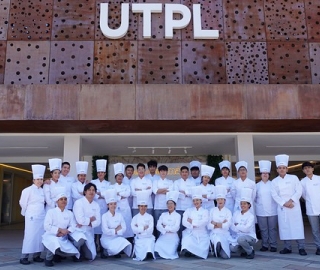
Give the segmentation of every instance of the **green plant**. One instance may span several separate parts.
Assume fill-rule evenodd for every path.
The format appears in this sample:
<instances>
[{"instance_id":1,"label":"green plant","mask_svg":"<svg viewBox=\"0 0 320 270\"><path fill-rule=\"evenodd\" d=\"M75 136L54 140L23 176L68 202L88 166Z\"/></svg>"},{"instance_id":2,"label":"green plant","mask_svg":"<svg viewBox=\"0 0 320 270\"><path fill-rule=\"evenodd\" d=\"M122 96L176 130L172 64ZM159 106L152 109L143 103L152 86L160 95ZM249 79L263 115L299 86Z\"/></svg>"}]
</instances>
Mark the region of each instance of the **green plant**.
<instances>
[{"instance_id":1,"label":"green plant","mask_svg":"<svg viewBox=\"0 0 320 270\"><path fill-rule=\"evenodd\" d=\"M220 170L219 164L222 160L223 161L222 155L208 155L207 158L207 165L210 166L215 167L215 170L213 176L211 177L210 184L214 184L215 180L216 179L222 176Z\"/></svg>"}]
</instances>

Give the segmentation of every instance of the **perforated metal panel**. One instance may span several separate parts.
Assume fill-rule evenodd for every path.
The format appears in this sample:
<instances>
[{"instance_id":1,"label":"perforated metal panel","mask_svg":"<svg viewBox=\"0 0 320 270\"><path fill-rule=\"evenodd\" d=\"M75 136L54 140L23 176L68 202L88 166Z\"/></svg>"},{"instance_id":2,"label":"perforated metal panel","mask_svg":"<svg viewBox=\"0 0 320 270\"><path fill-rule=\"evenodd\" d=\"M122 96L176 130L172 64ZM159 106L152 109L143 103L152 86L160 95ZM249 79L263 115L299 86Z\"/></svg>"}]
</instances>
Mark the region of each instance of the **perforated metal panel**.
<instances>
[{"instance_id":1,"label":"perforated metal panel","mask_svg":"<svg viewBox=\"0 0 320 270\"><path fill-rule=\"evenodd\" d=\"M83 84L92 83L93 81L93 61L94 41L57 41L51 43L51 53L50 62L49 83L52 84L75 84L79 83Z\"/></svg>"},{"instance_id":2,"label":"perforated metal panel","mask_svg":"<svg viewBox=\"0 0 320 270\"><path fill-rule=\"evenodd\" d=\"M6 42L4 41L0 41L0 81L1 85L4 81L5 64L6 50Z\"/></svg>"},{"instance_id":3,"label":"perforated metal panel","mask_svg":"<svg viewBox=\"0 0 320 270\"><path fill-rule=\"evenodd\" d=\"M7 43L6 65L5 68L5 77L4 84L48 84L48 78L50 42L46 41L21 41L17 42L13 41Z\"/></svg>"},{"instance_id":4,"label":"perforated metal panel","mask_svg":"<svg viewBox=\"0 0 320 270\"><path fill-rule=\"evenodd\" d=\"M0 40L6 40L7 38L7 33L9 21L9 20L10 0L0 0L0 22L1 20L0 29Z\"/></svg>"},{"instance_id":5,"label":"perforated metal panel","mask_svg":"<svg viewBox=\"0 0 320 270\"><path fill-rule=\"evenodd\" d=\"M306 18L308 33L308 39L312 41L320 41L320 1L315 0L311 1L306 0L305 3L305 8Z\"/></svg>"},{"instance_id":6,"label":"perforated metal panel","mask_svg":"<svg viewBox=\"0 0 320 270\"><path fill-rule=\"evenodd\" d=\"M309 43L310 57L311 72L312 78L312 83L315 84L320 84L320 43Z\"/></svg>"}]
</instances>

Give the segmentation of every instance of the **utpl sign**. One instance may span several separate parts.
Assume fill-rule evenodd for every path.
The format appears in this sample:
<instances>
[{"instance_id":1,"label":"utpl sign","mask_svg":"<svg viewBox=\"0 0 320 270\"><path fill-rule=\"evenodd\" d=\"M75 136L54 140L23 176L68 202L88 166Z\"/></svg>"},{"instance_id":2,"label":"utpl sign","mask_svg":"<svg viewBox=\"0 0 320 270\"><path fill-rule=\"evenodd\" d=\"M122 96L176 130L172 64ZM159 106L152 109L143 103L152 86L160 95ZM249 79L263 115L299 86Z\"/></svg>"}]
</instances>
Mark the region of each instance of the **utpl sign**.
<instances>
[{"instance_id":1,"label":"utpl sign","mask_svg":"<svg viewBox=\"0 0 320 270\"><path fill-rule=\"evenodd\" d=\"M172 39L174 29L183 29L191 22L191 11L187 6L180 4L165 4L164 10L165 14L165 39ZM109 12L108 3L100 3L100 28L104 36L110 39L119 39L125 36L129 28L129 13L130 3L121 3L121 23L118 29L113 29L109 28L108 19ZM143 38L150 39L152 35L151 30L152 13L162 13L163 5L160 3L133 3L131 9L132 13L142 13L143 17ZM201 24L201 4L193 4L193 35L194 39L219 39L219 30L203 30ZM181 19L174 19L174 14L181 14Z\"/></svg>"}]
</instances>

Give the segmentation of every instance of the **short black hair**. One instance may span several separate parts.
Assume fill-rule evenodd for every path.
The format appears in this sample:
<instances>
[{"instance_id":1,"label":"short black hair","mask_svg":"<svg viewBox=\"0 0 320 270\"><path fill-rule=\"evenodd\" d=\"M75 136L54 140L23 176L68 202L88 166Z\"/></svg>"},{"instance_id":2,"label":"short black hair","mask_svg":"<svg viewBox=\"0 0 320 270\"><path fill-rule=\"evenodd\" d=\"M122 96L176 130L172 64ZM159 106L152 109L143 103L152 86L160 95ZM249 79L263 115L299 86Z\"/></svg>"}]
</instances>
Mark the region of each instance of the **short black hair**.
<instances>
[{"instance_id":1,"label":"short black hair","mask_svg":"<svg viewBox=\"0 0 320 270\"><path fill-rule=\"evenodd\" d=\"M136 167L138 170L139 167L143 167L145 170L145 165L142 163L138 163Z\"/></svg>"},{"instance_id":2,"label":"short black hair","mask_svg":"<svg viewBox=\"0 0 320 270\"><path fill-rule=\"evenodd\" d=\"M66 161L62 163L61 166L62 167L65 165L69 165L67 166L71 167L69 162L66 162Z\"/></svg>"},{"instance_id":3,"label":"short black hair","mask_svg":"<svg viewBox=\"0 0 320 270\"><path fill-rule=\"evenodd\" d=\"M125 167L125 171L129 168L130 168L134 170L134 167L132 165L128 165Z\"/></svg>"},{"instance_id":4,"label":"short black hair","mask_svg":"<svg viewBox=\"0 0 320 270\"><path fill-rule=\"evenodd\" d=\"M196 170L200 171L199 167L195 166L194 166L189 170L192 171Z\"/></svg>"},{"instance_id":5,"label":"short black hair","mask_svg":"<svg viewBox=\"0 0 320 270\"><path fill-rule=\"evenodd\" d=\"M227 169L230 173L230 169L227 167L225 166L221 168L220 171L224 169Z\"/></svg>"},{"instance_id":6,"label":"short black hair","mask_svg":"<svg viewBox=\"0 0 320 270\"><path fill-rule=\"evenodd\" d=\"M180 172L185 169L188 171L189 171L189 168L187 166L183 166L180 168Z\"/></svg>"},{"instance_id":7,"label":"short black hair","mask_svg":"<svg viewBox=\"0 0 320 270\"><path fill-rule=\"evenodd\" d=\"M157 167L157 163L158 164L156 160L150 160L147 164L148 168L152 166L155 167Z\"/></svg>"},{"instance_id":8,"label":"short black hair","mask_svg":"<svg viewBox=\"0 0 320 270\"><path fill-rule=\"evenodd\" d=\"M92 187L94 187L95 191L96 192L97 192L97 188L95 184L91 183L87 183L89 184L86 184L83 191L83 195L85 195L86 191L90 189Z\"/></svg>"},{"instance_id":9,"label":"short black hair","mask_svg":"<svg viewBox=\"0 0 320 270\"><path fill-rule=\"evenodd\" d=\"M168 171L168 167L166 165L162 165L158 167L158 171Z\"/></svg>"},{"instance_id":10,"label":"short black hair","mask_svg":"<svg viewBox=\"0 0 320 270\"><path fill-rule=\"evenodd\" d=\"M50 170L50 174L54 174L52 173L56 170L60 170L58 171L61 172L61 169L55 169L51 171Z\"/></svg>"},{"instance_id":11,"label":"short black hair","mask_svg":"<svg viewBox=\"0 0 320 270\"><path fill-rule=\"evenodd\" d=\"M302 169L303 171L304 167L310 166L310 167L314 168L314 164L308 161L306 163L305 161L302 165Z\"/></svg>"}]
</instances>

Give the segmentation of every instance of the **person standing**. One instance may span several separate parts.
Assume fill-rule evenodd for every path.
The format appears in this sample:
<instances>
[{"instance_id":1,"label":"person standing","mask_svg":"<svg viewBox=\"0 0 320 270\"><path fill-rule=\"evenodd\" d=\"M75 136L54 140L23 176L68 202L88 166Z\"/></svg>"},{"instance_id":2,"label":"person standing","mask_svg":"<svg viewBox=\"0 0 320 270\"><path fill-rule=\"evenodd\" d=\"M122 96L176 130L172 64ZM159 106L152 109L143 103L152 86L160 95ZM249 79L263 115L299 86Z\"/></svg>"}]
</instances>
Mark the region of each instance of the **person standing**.
<instances>
[{"instance_id":1,"label":"person standing","mask_svg":"<svg viewBox=\"0 0 320 270\"><path fill-rule=\"evenodd\" d=\"M261 232L262 244L260 251L266 251L270 248L270 252L277 252L277 223L278 219L277 214L277 205L271 195L271 182L269 178L271 167L271 162L267 160L259 160L259 166L261 177L261 181L256 184L256 190L255 207L257 219L258 224Z\"/></svg>"},{"instance_id":2,"label":"person standing","mask_svg":"<svg viewBox=\"0 0 320 270\"><path fill-rule=\"evenodd\" d=\"M42 262L45 260L40 257L42 250L43 252L42 238L41 238L44 232L43 225L44 220L45 216L45 206L44 208L45 198L44 193L42 187L45 170L46 166L35 164L37 165L32 165L33 180L33 184L23 190L20 198L19 203L21 207L21 215L25 217L25 226L23 242L22 247L22 252L20 260L20 264L26 265L30 264L29 258L29 254L33 254L33 262Z\"/></svg>"},{"instance_id":3,"label":"person standing","mask_svg":"<svg viewBox=\"0 0 320 270\"><path fill-rule=\"evenodd\" d=\"M125 170L125 175L122 182L130 187L131 183L132 179L133 181L134 167L131 165L126 165ZM131 209L132 209L133 203L133 198L130 191L130 196L128 197L128 201L130 208ZM131 212L132 214L132 211Z\"/></svg>"},{"instance_id":4,"label":"person standing","mask_svg":"<svg viewBox=\"0 0 320 270\"><path fill-rule=\"evenodd\" d=\"M59 181L59 183L63 185L65 188L67 196L67 200L68 204L67 205L67 209L72 211L73 207L72 191L71 191L73 182L76 182L75 178L69 175L70 169L70 163L68 162L63 162L61 165L61 171Z\"/></svg>"},{"instance_id":5,"label":"person standing","mask_svg":"<svg viewBox=\"0 0 320 270\"><path fill-rule=\"evenodd\" d=\"M210 208L211 209L215 207L214 201L215 197L214 189L214 185L210 184L209 183L213 174L215 170L215 168L210 166L205 165L201 165L201 182L200 186L202 189L202 207L210 212Z\"/></svg>"},{"instance_id":6,"label":"person standing","mask_svg":"<svg viewBox=\"0 0 320 270\"><path fill-rule=\"evenodd\" d=\"M190 173L190 177L189 177L193 182L194 180L195 185L198 186L201 184L201 180L200 173L201 163L198 161L191 161L189 165Z\"/></svg>"},{"instance_id":7,"label":"person standing","mask_svg":"<svg viewBox=\"0 0 320 270\"><path fill-rule=\"evenodd\" d=\"M271 195L278 205L277 209L280 240L284 240L284 249L280 251L280 254L288 254L292 252L291 240L296 240L297 244L298 244L299 254L303 256L307 255L305 250L304 229L300 203L300 198L302 194L302 186L297 176L289 174L287 175L289 156L284 154L275 156L278 175L271 183Z\"/></svg>"},{"instance_id":8,"label":"person standing","mask_svg":"<svg viewBox=\"0 0 320 270\"><path fill-rule=\"evenodd\" d=\"M215 185L222 185L226 186L227 190L226 200L225 203L225 207L227 207L233 214L235 202L233 197L231 193L231 189L233 185L236 180L233 178L229 176L231 169L231 165L230 161L226 160L220 162L219 165L222 176L216 179L215 181Z\"/></svg>"},{"instance_id":9,"label":"person standing","mask_svg":"<svg viewBox=\"0 0 320 270\"><path fill-rule=\"evenodd\" d=\"M73 205L76 200L83 198L84 194L83 195L84 188L86 184L86 178L88 167L88 162L86 161L80 161L76 162L77 177L77 181L72 184L72 189L71 187L73 203Z\"/></svg>"},{"instance_id":10,"label":"person standing","mask_svg":"<svg viewBox=\"0 0 320 270\"><path fill-rule=\"evenodd\" d=\"M320 255L320 202L319 198L320 192L320 176L313 174L314 170L314 165L309 162L304 162L302 165L302 170L307 176L301 180L302 190L302 196L306 202L306 210L309 222L311 226L313 236L316 247L316 255Z\"/></svg>"},{"instance_id":11,"label":"person standing","mask_svg":"<svg viewBox=\"0 0 320 270\"><path fill-rule=\"evenodd\" d=\"M149 172L150 173L144 176L149 179L150 179L151 182L153 187L153 185L155 181L160 179L160 177L157 173L156 175L157 166L158 164L156 160L150 160L147 164ZM155 201L155 195L153 192L151 195L152 204L154 207ZM153 213L152 211L152 216L153 214L155 221L154 211ZM152 210L153 211L153 208Z\"/></svg>"}]
</instances>

